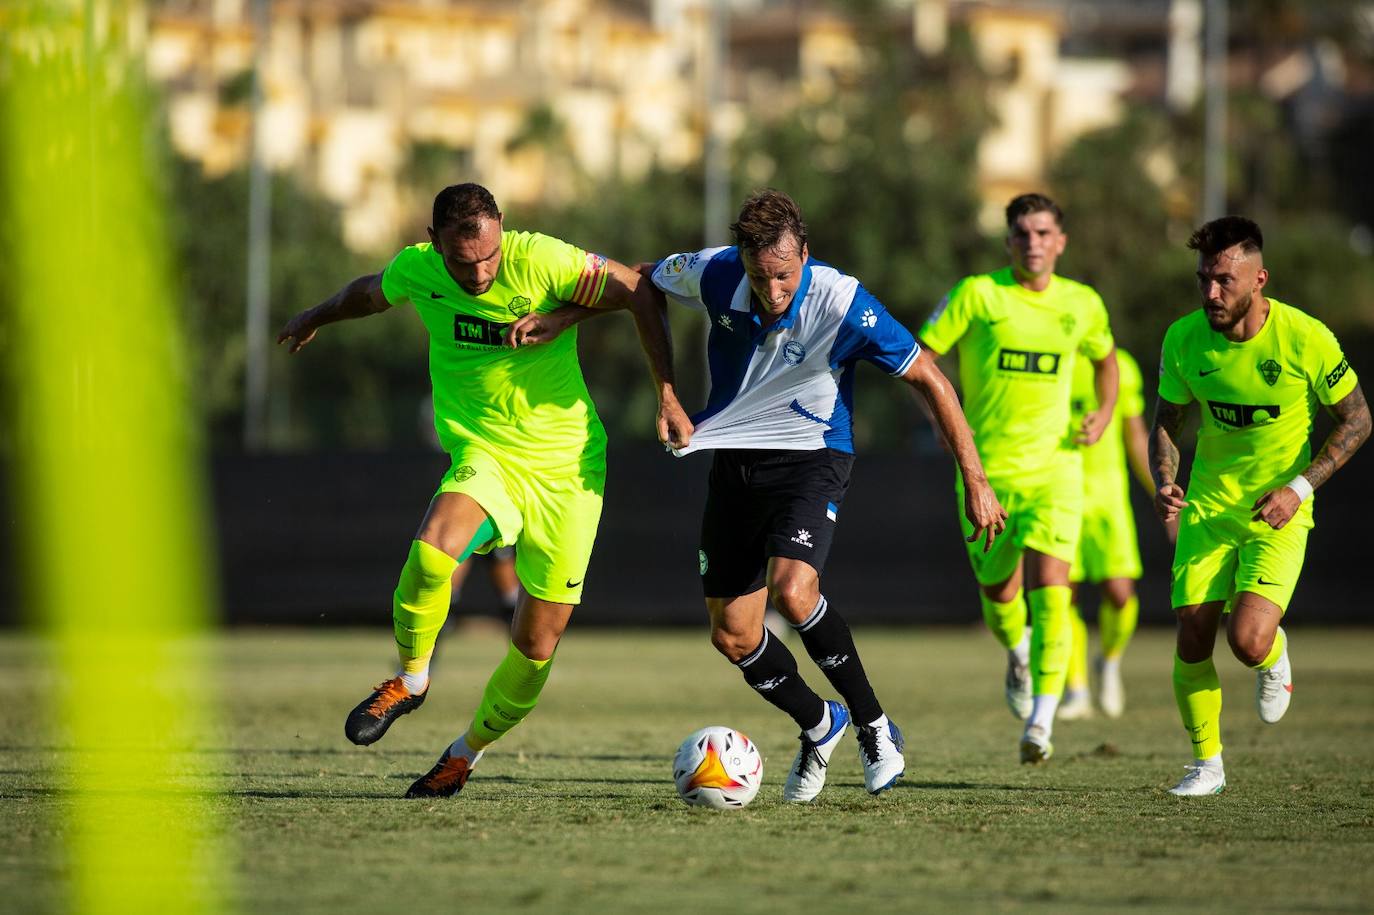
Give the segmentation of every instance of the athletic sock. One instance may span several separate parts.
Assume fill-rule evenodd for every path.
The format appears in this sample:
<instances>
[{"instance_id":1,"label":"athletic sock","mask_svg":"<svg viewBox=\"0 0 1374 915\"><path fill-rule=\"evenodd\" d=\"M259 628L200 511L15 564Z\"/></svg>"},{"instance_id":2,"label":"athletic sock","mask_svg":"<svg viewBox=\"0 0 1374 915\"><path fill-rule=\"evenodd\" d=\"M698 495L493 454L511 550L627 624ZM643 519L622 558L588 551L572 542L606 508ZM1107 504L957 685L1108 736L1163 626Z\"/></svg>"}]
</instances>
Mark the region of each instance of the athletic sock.
<instances>
[{"instance_id":1,"label":"athletic sock","mask_svg":"<svg viewBox=\"0 0 1374 915\"><path fill-rule=\"evenodd\" d=\"M809 729L805 732L808 739L814 742L818 742L828 734L833 722L830 710L829 703L823 702L823 716L820 722L814 727Z\"/></svg>"},{"instance_id":2,"label":"athletic sock","mask_svg":"<svg viewBox=\"0 0 1374 915\"><path fill-rule=\"evenodd\" d=\"M422 669L414 672L408 672L404 668L400 674L403 683L410 694L417 695L424 693L429 683L429 666L427 662Z\"/></svg>"},{"instance_id":3,"label":"athletic sock","mask_svg":"<svg viewBox=\"0 0 1374 915\"><path fill-rule=\"evenodd\" d=\"M1102 657L1108 660L1119 658L1124 652L1136 629L1138 618L1138 598L1134 594L1118 608L1109 600L1105 598L1101 601L1099 611L1099 623Z\"/></svg>"},{"instance_id":4,"label":"athletic sock","mask_svg":"<svg viewBox=\"0 0 1374 915\"><path fill-rule=\"evenodd\" d=\"M766 629L762 629L762 637L757 649L736 663L748 684L766 700L790 716L803 731L811 731L829 713L826 704L805 682L798 672L796 660L780 639L772 637Z\"/></svg>"},{"instance_id":5,"label":"athletic sock","mask_svg":"<svg viewBox=\"0 0 1374 915\"><path fill-rule=\"evenodd\" d=\"M1193 663L1185 662L1176 655L1173 670L1173 683L1175 696L1184 727L1189 732L1195 759L1206 760L1219 755L1222 750L1219 723L1222 701L1219 679L1212 658Z\"/></svg>"},{"instance_id":6,"label":"athletic sock","mask_svg":"<svg viewBox=\"0 0 1374 915\"><path fill-rule=\"evenodd\" d=\"M840 614L830 607L826 598L822 595L809 616L802 622L794 625L809 655L849 707L852 719L857 722L866 722L882 716L883 711L874 693L859 656L848 625Z\"/></svg>"},{"instance_id":7,"label":"athletic sock","mask_svg":"<svg viewBox=\"0 0 1374 915\"><path fill-rule=\"evenodd\" d=\"M473 748L468 741L468 735L465 733L454 741L448 748L449 756L467 758L470 767L474 765L483 752L483 750Z\"/></svg>"},{"instance_id":8,"label":"athletic sock","mask_svg":"<svg viewBox=\"0 0 1374 915\"><path fill-rule=\"evenodd\" d=\"M1048 732L1052 732L1054 720L1061 697L1057 694L1036 694L1033 699L1032 711L1027 720L1027 726L1036 726L1044 728Z\"/></svg>"},{"instance_id":9,"label":"athletic sock","mask_svg":"<svg viewBox=\"0 0 1374 915\"><path fill-rule=\"evenodd\" d=\"M492 674L484 691L481 702L465 737L472 749L482 750L501 737L527 716L537 703L540 693L548 678L553 659L536 660L527 658L512 642L505 657Z\"/></svg>"},{"instance_id":10,"label":"athletic sock","mask_svg":"<svg viewBox=\"0 0 1374 915\"><path fill-rule=\"evenodd\" d=\"M1032 692L1038 704L1041 696L1054 696L1057 708L1057 698L1062 694L1072 646L1072 629L1070 621L1071 590L1066 586L1055 585L1038 588L1029 592L1027 597L1032 619L1032 631L1030 651L1030 667L1032 679Z\"/></svg>"},{"instance_id":11,"label":"athletic sock","mask_svg":"<svg viewBox=\"0 0 1374 915\"><path fill-rule=\"evenodd\" d=\"M1026 602L1023 591L1018 591L1010 602L997 602L980 592L983 616L987 627L1005 648L1012 650L1021 640L1028 621Z\"/></svg>"},{"instance_id":12,"label":"athletic sock","mask_svg":"<svg viewBox=\"0 0 1374 915\"><path fill-rule=\"evenodd\" d=\"M413 540L393 598L393 620L396 644L404 672L413 676L427 673L437 637L449 613L451 585L450 578L459 561L422 540Z\"/></svg>"},{"instance_id":13,"label":"athletic sock","mask_svg":"<svg viewBox=\"0 0 1374 915\"><path fill-rule=\"evenodd\" d=\"M1263 671L1272 668L1278 661L1282 655L1286 645L1286 635L1281 628L1277 629L1273 643L1269 652L1260 664L1254 666L1254 669Z\"/></svg>"},{"instance_id":14,"label":"athletic sock","mask_svg":"<svg viewBox=\"0 0 1374 915\"><path fill-rule=\"evenodd\" d=\"M1108 676L1115 674L1119 671L1121 660L1118 656L1110 658L1104 657L1101 662L1101 672L1104 679Z\"/></svg>"},{"instance_id":15,"label":"athletic sock","mask_svg":"<svg viewBox=\"0 0 1374 915\"><path fill-rule=\"evenodd\" d=\"M1071 646L1066 673L1065 692L1086 692L1088 687L1088 643L1087 628L1076 602L1070 605L1069 619L1071 635Z\"/></svg>"}]
</instances>

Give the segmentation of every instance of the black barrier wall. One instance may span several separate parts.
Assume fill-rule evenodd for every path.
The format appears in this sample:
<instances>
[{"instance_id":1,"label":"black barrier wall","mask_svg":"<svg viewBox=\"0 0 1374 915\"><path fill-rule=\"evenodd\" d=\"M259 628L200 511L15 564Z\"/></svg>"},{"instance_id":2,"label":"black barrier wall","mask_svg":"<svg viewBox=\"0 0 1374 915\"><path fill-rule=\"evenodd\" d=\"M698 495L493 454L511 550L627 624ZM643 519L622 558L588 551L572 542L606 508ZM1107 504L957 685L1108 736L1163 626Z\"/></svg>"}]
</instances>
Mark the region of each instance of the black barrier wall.
<instances>
[{"instance_id":1,"label":"black barrier wall","mask_svg":"<svg viewBox=\"0 0 1374 915\"><path fill-rule=\"evenodd\" d=\"M383 623L390 618L390 596L410 541L447 461L442 455L417 453L221 458L213 465L225 613L234 622ZM980 619L979 604L957 525L952 462L942 454L923 456L859 456L824 580L825 593L856 623L969 623ZM611 452L604 513L582 604L575 615L578 624L704 624L697 556L699 516L711 457L706 453L677 460L650 446ZM1370 478L1358 459L1321 494L1306 568L1292 607L1298 620L1360 623L1369 618L1354 590L1357 571L1369 556L1362 507L1369 505ZM1135 498L1146 575L1141 588L1143 621L1169 624L1168 567L1171 551L1149 508L1146 493L1137 487ZM468 587L480 592L482 575L473 574Z\"/></svg>"},{"instance_id":2,"label":"black barrier wall","mask_svg":"<svg viewBox=\"0 0 1374 915\"><path fill-rule=\"evenodd\" d=\"M413 453L218 457L212 467L214 523L225 619L231 623L386 624L390 617L390 597L413 534L447 461L441 454ZM857 623L972 623L979 619L979 605L956 522L952 463L942 454L923 456L859 456L824 580L825 594ZM697 532L710 454L674 459L649 445L612 452L600 534L576 620L579 625L705 624L698 579ZM1367 623L1369 600L1355 589L1371 553L1366 521L1373 481L1361 455L1321 491L1306 566L1291 608L1294 622ZM1144 491L1134 491L1146 575L1142 585L1142 621L1170 624L1167 581L1170 550L1150 511ZM0 538L0 616L9 623L18 618L14 513L6 510ZM480 607L486 585L479 571L469 578L474 604Z\"/></svg>"}]
</instances>

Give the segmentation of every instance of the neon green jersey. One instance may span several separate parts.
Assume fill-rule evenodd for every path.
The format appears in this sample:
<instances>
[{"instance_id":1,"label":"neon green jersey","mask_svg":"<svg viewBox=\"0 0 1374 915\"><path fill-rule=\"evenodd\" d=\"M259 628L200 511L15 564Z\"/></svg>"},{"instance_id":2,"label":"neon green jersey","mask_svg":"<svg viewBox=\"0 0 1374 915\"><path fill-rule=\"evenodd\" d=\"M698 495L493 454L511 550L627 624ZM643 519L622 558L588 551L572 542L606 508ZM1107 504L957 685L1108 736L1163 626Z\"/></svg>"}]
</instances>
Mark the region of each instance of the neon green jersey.
<instances>
[{"instance_id":1,"label":"neon green jersey","mask_svg":"<svg viewBox=\"0 0 1374 915\"><path fill-rule=\"evenodd\" d=\"M989 476L1003 477L1041 472L1060 453L1073 451L1072 437L1067 434L1073 371L1079 352L1094 360L1104 359L1114 346L1105 308L1098 294L1088 286L1054 275L1045 291L1033 292L1016 283L1010 266L995 273L966 277L949 293L920 330L920 340L938 354L958 345L964 410L975 437L975 443Z\"/></svg>"},{"instance_id":2,"label":"neon green jersey","mask_svg":"<svg viewBox=\"0 0 1374 915\"><path fill-rule=\"evenodd\" d=\"M1204 510L1251 514L1254 502L1267 491L1284 485L1311 463L1309 439L1317 401L1330 406L1352 392L1357 381L1333 333L1319 320L1271 298L1270 311L1263 326L1253 339L1236 344L1210 328L1203 311L1195 311L1174 322L1166 333L1161 356L1159 396L1177 405L1198 401L1202 412L1196 452L1187 489L1187 500ZM1312 511L1310 499L1299 512Z\"/></svg>"},{"instance_id":3,"label":"neon green jersey","mask_svg":"<svg viewBox=\"0 0 1374 915\"><path fill-rule=\"evenodd\" d=\"M1119 372L1118 397L1113 415L1097 443L1089 447L1081 447L1086 496L1085 505L1100 503L1103 498L1114 498L1129 490L1129 467L1125 450L1124 427L1127 418L1140 416L1144 413L1143 380L1139 366L1130 354L1118 347L1116 353ZM1076 435L1084 416L1098 406L1092 362L1078 359L1074 372L1072 392L1070 434Z\"/></svg>"},{"instance_id":4,"label":"neon green jersey","mask_svg":"<svg viewBox=\"0 0 1374 915\"><path fill-rule=\"evenodd\" d=\"M599 300L606 278L606 259L551 237L507 230L501 236L501 260L495 282L482 296L471 296L458 286L429 242L400 251L383 272L382 291L390 303L412 302L430 334L429 358L436 426L441 445L449 452L462 443L475 443L499 455L509 467L560 476L593 471L604 473L605 433L583 379L578 358L576 333L566 331L550 344L509 349L501 346L506 325L529 312L548 312L570 302L590 306Z\"/></svg>"}]
</instances>

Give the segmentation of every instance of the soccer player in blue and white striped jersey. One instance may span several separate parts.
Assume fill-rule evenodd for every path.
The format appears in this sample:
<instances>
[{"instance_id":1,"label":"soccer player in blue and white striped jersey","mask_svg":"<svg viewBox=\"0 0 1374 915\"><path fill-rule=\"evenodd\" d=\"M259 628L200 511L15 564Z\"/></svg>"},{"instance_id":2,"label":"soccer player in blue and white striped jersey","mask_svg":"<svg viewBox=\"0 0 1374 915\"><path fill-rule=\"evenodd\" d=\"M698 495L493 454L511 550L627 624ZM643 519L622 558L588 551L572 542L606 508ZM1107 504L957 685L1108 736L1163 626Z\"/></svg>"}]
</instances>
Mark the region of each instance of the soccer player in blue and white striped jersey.
<instances>
[{"instance_id":1,"label":"soccer player in blue and white striped jersey","mask_svg":"<svg viewBox=\"0 0 1374 915\"><path fill-rule=\"evenodd\" d=\"M977 537L990 545L1007 518L986 479L967 424L951 385L909 332L856 279L810 257L805 222L789 196L769 188L749 197L731 228L736 245L673 255L643 269L666 298L705 312L711 324L707 345L711 387L705 409L693 417L694 434L676 453L715 449L698 559L715 647L739 668L752 689L798 722L801 746L784 788L784 800L807 803L823 788L829 760L851 720L855 726L867 790L876 794L891 787L904 771L902 732L885 715L865 672L847 623L822 594L819 583L854 463L852 373L862 360L908 382L926 398L957 460L967 487L966 513ZM794 655L762 625L768 600L798 631L802 644L845 703L823 700L800 676ZM543 342L592 312L569 308L525 319L512 329L512 343Z\"/></svg>"}]
</instances>

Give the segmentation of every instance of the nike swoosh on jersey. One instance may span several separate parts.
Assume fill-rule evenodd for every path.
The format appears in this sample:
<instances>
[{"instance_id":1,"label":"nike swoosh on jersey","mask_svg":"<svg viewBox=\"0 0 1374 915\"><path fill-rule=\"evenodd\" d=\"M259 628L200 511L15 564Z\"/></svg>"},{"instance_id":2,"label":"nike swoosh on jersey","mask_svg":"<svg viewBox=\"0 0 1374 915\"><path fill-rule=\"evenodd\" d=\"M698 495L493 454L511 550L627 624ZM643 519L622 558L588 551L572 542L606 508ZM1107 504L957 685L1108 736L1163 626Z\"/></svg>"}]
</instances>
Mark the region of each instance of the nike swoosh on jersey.
<instances>
[{"instance_id":1,"label":"nike swoosh on jersey","mask_svg":"<svg viewBox=\"0 0 1374 915\"><path fill-rule=\"evenodd\" d=\"M1199 377L1204 377L1221 370L1218 368L1213 368L1211 369L1203 370L1199 370Z\"/></svg>"},{"instance_id":2,"label":"nike swoosh on jersey","mask_svg":"<svg viewBox=\"0 0 1374 915\"><path fill-rule=\"evenodd\" d=\"M436 292L431 292L430 295L431 299L440 299L445 297L443 295Z\"/></svg>"}]
</instances>

